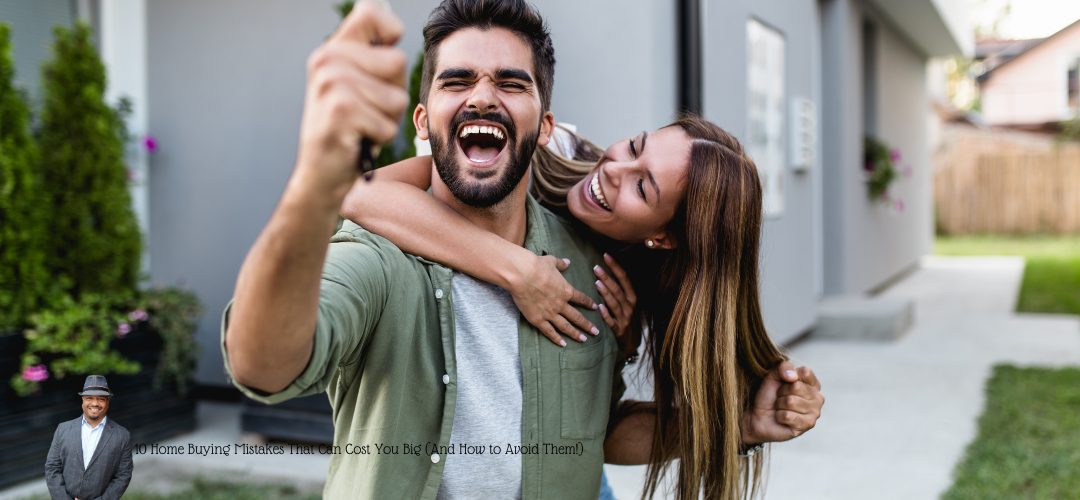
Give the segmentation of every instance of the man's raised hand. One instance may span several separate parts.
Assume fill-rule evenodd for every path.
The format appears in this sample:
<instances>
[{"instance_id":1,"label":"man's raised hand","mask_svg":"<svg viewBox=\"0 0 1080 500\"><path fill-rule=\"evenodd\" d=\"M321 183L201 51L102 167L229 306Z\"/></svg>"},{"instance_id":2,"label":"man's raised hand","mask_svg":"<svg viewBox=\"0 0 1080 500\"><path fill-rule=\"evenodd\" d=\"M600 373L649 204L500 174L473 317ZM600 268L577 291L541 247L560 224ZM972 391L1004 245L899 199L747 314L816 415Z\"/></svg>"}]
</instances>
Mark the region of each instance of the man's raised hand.
<instances>
[{"instance_id":1,"label":"man's raised hand","mask_svg":"<svg viewBox=\"0 0 1080 500\"><path fill-rule=\"evenodd\" d=\"M402 114L408 103L405 81L406 58L403 51L395 47L403 32L403 25L393 13L372 1L360 1L328 40L311 53L307 62L307 84L295 181L323 192L345 195L357 173L355 165L361 139L366 138L382 144L392 139L397 132Z\"/></svg>"}]
</instances>

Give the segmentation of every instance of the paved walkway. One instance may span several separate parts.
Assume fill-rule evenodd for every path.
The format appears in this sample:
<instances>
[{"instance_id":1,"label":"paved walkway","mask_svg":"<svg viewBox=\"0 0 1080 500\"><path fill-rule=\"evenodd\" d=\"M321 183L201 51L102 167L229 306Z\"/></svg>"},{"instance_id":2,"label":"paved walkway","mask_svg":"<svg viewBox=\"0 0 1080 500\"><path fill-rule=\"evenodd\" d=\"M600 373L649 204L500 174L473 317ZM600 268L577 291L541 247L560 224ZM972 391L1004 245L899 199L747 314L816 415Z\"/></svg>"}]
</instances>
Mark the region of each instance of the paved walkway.
<instances>
[{"instance_id":1,"label":"paved walkway","mask_svg":"<svg viewBox=\"0 0 1080 500\"><path fill-rule=\"evenodd\" d=\"M912 330L897 342L881 343L808 339L791 350L796 362L813 367L822 380L827 400L823 417L813 431L797 440L773 447L767 499L933 499L950 486L952 469L976 433L976 420L982 409L984 384L995 363L1049 366L1080 365L1080 321L1074 316L1012 314L1024 263L1020 258L961 258L927 257L921 268L883 294L916 299L916 319ZM327 456L248 456L246 457L138 456L136 462L138 473L132 487L170 488L177 480L196 474L273 478L318 488L328 466ZM200 404L200 431L170 442L183 445L239 442L238 409L232 405ZM605 466L614 491L622 500L639 498L645 467ZM0 493L0 499L45 491L42 481ZM636 384L630 393L647 392L647 384ZM158 481L151 482L148 470L162 471Z\"/></svg>"},{"instance_id":2,"label":"paved walkway","mask_svg":"<svg viewBox=\"0 0 1080 500\"><path fill-rule=\"evenodd\" d=\"M1048 366L1080 365L1080 323L1076 316L1013 314L1023 268L1022 258L998 257L959 258L927 257L921 269L884 292L885 296L910 297L916 300L916 321L908 334L896 342L880 343L808 339L791 350L796 362L813 367L821 380L827 401L817 428L799 439L773 447L766 499L934 499L950 486L952 470L977 432L976 422L984 403L984 385L995 363ZM643 468L606 466L619 498L637 498Z\"/></svg>"}]
</instances>

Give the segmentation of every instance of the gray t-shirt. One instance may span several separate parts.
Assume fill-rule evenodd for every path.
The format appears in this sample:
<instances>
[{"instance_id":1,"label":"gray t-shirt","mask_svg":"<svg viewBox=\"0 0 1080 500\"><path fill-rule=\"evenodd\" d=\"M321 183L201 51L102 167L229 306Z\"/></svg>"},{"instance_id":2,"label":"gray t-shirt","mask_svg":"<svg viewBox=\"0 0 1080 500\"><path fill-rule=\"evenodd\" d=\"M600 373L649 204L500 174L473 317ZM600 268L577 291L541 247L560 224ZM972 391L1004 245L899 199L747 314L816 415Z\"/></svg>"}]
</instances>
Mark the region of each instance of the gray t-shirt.
<instances>
[{"instance_id":1,"label":"gray t-shirt","mask_svg":"<svg viewBox=\"0 0 1080 500\"><path fill-rule=\"evenodd\" d=\"M521 455L505 453L507 444L518 446L521 441L522 379L519 353L518 324L519 313L509 293L499 287L476 280L465 274L455 273L452 280L452 296L455 319L455 344L457 375L457 396L450 442L456 453L447 455L437 499L477 498L508 499L521 498ZM484 453L462 454L462 443L474 450L483 449ZM502 454L491 453L491 445L502 447Z\"/></svg>"}]
</instances>

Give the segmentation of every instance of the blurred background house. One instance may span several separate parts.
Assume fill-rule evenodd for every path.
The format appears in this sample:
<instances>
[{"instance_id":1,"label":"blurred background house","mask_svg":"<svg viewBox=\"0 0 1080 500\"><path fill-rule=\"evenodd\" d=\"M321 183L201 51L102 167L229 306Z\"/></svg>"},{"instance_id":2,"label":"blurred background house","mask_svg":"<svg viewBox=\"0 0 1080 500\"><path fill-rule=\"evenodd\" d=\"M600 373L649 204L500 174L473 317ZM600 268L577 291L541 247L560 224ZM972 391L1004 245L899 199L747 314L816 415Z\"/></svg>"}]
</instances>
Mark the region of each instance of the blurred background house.
<instances>
[{"instance_id":1,"label":"blurred background house","mask_svg":"<svg viewBox=\"0 0 1080 500\"><path fill-rule=\"evenodd\" d=\"M935 101L944 123L935 152L934 202L937 230L943 234L1071 234L1080 230L1080 145L1073 142L1080 138L1080 9L1074 7L1058 12L1000 0L982 0L974 56L956 56L931 65L931 88L938 89ZM1050 30L1009 25L1011 11L1016 8L1027 9L1031 18L1043 18L1042 24L1056 27Z\"/></svg>"},{"instance_id":2,"label":"blurred background house","mask_svg":"<svg viewBox=\"0 0 1080 500\"><path fill-rule=\"evenodd\" d=\"M1047 38L1019 40L988 40L979 42L975 60L981 63L982 71L978 78L983 120L987 125L1038 128L1076 118L1080 109L1080 18Z\"/></svg>"}]
</instances>

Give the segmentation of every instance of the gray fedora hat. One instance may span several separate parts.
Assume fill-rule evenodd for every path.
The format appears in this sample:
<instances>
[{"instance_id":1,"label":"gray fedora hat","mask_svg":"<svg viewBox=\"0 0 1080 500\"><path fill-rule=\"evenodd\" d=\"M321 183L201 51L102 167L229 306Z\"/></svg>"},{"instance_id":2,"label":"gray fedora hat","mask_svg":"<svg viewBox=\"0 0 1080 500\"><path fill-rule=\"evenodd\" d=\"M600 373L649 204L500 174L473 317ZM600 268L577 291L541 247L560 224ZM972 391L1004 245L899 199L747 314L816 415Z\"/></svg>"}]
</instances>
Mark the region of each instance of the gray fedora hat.
<instances>
[{"instance_id":1,"label":"gray fedora hat","mask_svg":"<svg viewBox=\"0 0 1080 500\"><path fill-rule=\"evenodd\" d=\"M77 394L81 396L112 396L112 395L105 377L101 375L90 375L85 378L82 392Z\"/></svg>"}]
</instances>

